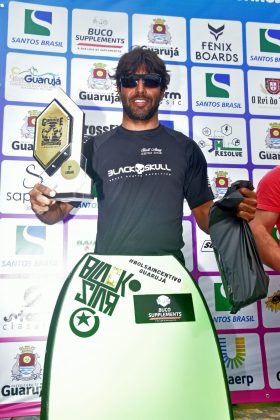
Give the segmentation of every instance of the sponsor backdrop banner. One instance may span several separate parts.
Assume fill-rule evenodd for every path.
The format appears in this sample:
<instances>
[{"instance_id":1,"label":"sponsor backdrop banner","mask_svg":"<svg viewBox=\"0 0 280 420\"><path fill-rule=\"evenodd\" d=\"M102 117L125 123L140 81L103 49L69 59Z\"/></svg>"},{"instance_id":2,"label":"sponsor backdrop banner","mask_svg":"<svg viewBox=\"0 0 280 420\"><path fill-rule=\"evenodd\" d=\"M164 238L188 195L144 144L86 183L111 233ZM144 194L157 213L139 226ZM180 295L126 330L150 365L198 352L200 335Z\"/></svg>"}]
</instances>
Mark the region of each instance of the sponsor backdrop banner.
<instances>
[{"instance_id":1,"label":"sponsor backdrop banner","mask_svg":"<svg viewBox=\"0 0 280 420\"><path fill-rule=\"evenodd\" d=\"M28 190L40 179L41 168L33 158L34 125L36 118L54 97L57 88L62 88L85 113L85 134L95 135L110 130L121 122L122 109L115 86L109 76L116 66L119 57L133 45L142 45L157 52L166 63L171 75L171 82L161 103L160 112L161 123L187 134L199 145L209 164L209 177L215 198L220 199L232 182L240 178L250 179L256 187L263 174L280 162L280 0L207 0L176 1L176 6L168 1L154 2L119 0L112 2L105 0L52 1L4 1L0 3L0 111L1 171L0 218L1 249L0 280L0 334L1 350L0 416L7 416L40 413L41 387L46 340L52 311L60 289L69 272L83 254L94 251L98 207L96 201L83 202L64 223L48 227L39 222L30 209ZM189 208L185 203L183 222L186 264L206 298L218 335L233 403L275 401L280 399L279 343L280 323L280 275L266 268L271 279L267 298L244 309L234 315L230 314L209 237L197 228Z\"/></svg>"}]
</instances>

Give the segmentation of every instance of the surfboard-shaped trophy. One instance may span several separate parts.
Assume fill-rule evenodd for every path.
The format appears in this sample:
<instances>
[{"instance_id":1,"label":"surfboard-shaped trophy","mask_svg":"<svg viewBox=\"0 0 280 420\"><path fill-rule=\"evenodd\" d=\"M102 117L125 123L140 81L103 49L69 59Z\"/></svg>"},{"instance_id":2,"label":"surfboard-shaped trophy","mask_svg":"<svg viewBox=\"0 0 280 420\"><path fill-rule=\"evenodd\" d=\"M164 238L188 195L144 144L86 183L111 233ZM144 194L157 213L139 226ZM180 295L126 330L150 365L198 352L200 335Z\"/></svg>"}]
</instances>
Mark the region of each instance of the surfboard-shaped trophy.
<instances>
[{"instance_id":1,"label":"surfboard-shaped trophy","mask_svg":"<svg viewBox=\"0 0 280 420\"><path fill-rule=\"evenodd\" d=\"M76 104L62 89L58 89L54 98L51 102L36 119L35 128L34 149L33 156L43 170L41 177L43 183L57 191L56 198L60 201L76 201L89 200L93 199L92 191L93 187L91 178L86 173L86 159L82 152L84 119L84 113Z\"/></svg>"}]
</instances>

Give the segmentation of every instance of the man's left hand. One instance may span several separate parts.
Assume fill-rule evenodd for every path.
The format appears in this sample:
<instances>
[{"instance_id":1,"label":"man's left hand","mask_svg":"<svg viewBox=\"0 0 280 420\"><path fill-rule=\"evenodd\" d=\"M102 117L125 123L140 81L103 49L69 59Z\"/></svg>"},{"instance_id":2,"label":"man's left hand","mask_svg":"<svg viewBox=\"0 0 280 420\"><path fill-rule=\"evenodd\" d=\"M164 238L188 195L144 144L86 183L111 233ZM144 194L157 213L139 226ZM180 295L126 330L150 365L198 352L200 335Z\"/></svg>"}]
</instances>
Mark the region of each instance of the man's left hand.
<instances>
[{"instance_id":1,"label":"man's left hand","mask_svg":"<svg viewBox=\"0 0 280 420\"><path fill-rule=\"evenodd\" d=\"M247 188L240 188L238 191L243 195L244 199L238 206L236 215L241 218L249 222L254 219L256 210L257 203L256 194L255 192Z\"/></svg>"}]
</instances>

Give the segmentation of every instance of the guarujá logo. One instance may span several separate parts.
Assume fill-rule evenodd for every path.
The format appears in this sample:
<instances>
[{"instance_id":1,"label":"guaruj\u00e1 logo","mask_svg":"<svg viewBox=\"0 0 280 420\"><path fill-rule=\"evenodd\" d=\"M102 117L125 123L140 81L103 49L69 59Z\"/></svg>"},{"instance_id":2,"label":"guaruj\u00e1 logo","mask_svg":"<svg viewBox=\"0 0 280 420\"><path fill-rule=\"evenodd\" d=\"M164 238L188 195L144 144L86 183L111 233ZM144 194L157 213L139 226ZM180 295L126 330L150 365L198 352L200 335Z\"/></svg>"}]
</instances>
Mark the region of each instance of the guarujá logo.
<instances>
[{"instance_id":1,"label":"guaruj\u00e1 logo","mask_svg":"<svg viewBox=\"0 0 280 420\"><path fill-rule=\"evenodd\" d=\"M230 357L227 345L227 341L225 337L219 337L219 339L223 360L226 367L227 368L235 369L243 365L245 360L246 353L245 344L245 337L235 337L235 355L234 357ZM233 354L233 349L230 349L230 353Z\"/></svg>"}]
</instances>

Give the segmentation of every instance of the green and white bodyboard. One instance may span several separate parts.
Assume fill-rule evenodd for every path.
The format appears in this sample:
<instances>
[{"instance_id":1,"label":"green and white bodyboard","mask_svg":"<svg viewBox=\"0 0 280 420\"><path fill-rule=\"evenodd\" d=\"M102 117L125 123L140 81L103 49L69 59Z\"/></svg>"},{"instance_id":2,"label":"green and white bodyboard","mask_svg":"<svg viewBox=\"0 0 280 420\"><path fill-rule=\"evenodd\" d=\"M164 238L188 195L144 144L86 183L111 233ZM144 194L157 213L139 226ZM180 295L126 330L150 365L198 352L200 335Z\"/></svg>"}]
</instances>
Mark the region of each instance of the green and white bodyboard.
<instances>
[{"instance_id":1,"label":"green and white bodyboard","mask_svg":"<svg viewBox=\"0 0 280 420\"><path fill-rule=\"evenodd\" d=\"M173 256L103 256L87 253L78 263L67 278L59 296L52 319L48 338L44 369L41 420L155 420L233 420L226 376L212 319L198 286L184 267Z\"/></svg>"}]
</instances>

